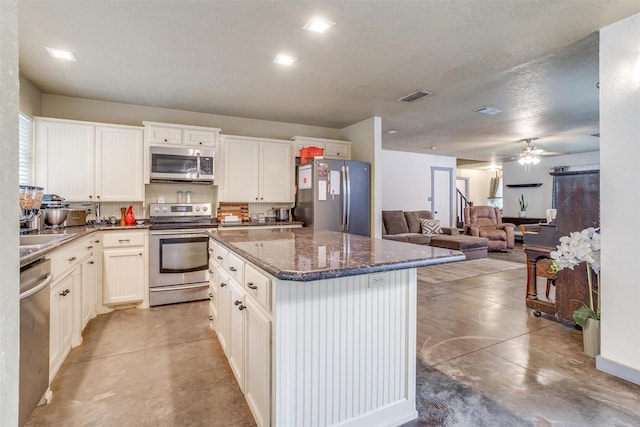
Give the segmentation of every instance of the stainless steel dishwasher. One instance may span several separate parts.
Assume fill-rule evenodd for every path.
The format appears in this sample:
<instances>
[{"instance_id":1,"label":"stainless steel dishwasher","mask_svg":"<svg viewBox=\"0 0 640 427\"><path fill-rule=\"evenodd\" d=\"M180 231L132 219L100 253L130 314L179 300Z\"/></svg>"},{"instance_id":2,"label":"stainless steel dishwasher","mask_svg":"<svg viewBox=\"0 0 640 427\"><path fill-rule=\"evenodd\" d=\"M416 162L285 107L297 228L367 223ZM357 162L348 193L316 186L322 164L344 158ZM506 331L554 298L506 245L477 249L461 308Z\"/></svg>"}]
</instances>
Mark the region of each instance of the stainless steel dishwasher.
<instances>
[{"instance_id":1,"label":"stainless steel dishwasher","mask_svg":"<svg viewBox=\"0 0 640 427\"><path fill-rule=\"evenodd\" d=\"M51 261L47 259L41 259L21 268L20 275L20 357L19 380L19 425L23 426L47 390L49 381L49 348L50 326L50 290L49 285L52 280L51 269Z\"/></svg>"}]
</instances>

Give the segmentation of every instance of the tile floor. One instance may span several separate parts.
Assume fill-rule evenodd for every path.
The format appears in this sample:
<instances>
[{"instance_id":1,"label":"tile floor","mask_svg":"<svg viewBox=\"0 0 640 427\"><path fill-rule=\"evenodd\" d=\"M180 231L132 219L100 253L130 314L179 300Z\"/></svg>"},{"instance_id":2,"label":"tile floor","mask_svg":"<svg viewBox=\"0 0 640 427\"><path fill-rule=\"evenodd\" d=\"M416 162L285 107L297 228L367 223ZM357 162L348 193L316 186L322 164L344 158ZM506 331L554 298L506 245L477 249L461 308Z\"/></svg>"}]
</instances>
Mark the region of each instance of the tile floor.
<instances>
[{"instance_id":1,"label":"tile floor","mask_svg":"<svg viewBox=\"0 0 640 427\"><path fill-rule=\"evenodd\" d=\"M524 307L524 288L526 268L434 285L420 282L418 294L418 368L417 381L419 418L408 426L481 426L510 425L553 426L640 426L640 387L595 370L595 360L582 353L581 332L569 325L545 317L536 318ZM207 321L207 301L141 310L118 311L92 320L84 333L85 343L71 352L53 383L54 402L34 411L27 426L253 426L254 421Z\"/></svg>"}]
</instances>

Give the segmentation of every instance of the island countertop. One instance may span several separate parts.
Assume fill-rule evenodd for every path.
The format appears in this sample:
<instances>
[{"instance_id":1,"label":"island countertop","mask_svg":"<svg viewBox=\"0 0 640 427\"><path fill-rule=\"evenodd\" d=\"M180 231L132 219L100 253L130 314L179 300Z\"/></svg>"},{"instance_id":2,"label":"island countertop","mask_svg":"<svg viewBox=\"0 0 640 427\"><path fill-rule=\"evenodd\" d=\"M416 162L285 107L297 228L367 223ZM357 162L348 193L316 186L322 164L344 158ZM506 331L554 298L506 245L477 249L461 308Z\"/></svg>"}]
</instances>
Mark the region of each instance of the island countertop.
<instances>
[{"instance_id":1,"label":"island countertop","mask_svg":"<svg viewBox=\"0 0 640 427\"><path fill-rule=\"evenodd\" d=\"M299 281L310 281L412 268L465 260L464 254L459 251L428 246L404 243L337 232L315 230L311 228L290 228L286 229L213 230L209 233L213 239L277 278L282 280Z\"/></svg>"}]
</instances>

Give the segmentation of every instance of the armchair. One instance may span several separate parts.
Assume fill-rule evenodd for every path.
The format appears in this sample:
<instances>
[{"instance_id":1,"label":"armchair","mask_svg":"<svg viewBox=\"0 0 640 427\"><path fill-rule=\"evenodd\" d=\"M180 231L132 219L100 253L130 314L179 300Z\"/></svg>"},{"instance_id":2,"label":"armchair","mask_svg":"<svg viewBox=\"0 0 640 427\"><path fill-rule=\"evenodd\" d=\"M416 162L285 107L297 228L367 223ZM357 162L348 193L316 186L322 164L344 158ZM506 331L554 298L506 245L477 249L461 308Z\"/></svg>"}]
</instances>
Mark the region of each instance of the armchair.
<instances>
[{"instance_id":1,"label":"armchair","mask_svg":"<svg viewBox=\"0 0 640 427\"><path fill-rule=\"evenodd\" d=\"M488 249L492 251L499 251L514 248L514 231L515 225L511 223L502 223L502 219L500 215L499 209L489 206L473 206L464 208L464 224L465 234L478 237L484 237L488 239Z\"/></svg>"}]
</instances>

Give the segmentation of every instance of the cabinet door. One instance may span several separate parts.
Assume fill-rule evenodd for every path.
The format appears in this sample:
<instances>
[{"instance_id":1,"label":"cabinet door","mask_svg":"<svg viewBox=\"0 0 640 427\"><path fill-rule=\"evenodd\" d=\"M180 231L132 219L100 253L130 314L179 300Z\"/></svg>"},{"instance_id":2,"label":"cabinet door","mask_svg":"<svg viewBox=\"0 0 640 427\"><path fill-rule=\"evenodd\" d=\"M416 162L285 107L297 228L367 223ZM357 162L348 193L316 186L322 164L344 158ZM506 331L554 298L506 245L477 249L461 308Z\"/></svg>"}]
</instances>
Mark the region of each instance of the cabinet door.
<instances>
[{"instance_id":1,"label":"cabinet door","mask_svg":"<svg viewBox=\"0 0 640 427\"><path fill-rule=\"evenodd\" d=\"M214 147L217 139L217 132L201 130L184 129L183 134L183 144L186 145L193 146Z\"/></svg>"},{"instance_id":2,"label":"cabinet door","mask_svg":"<svg viewBox=\"0 0 640 427\"><path fill-rule=\"evenodd\" d=\"M120 304L144 301L144 282L145 276L144 247L132 247L130 248L106 249L103 252L103 304Z\"/></svg>"},{"instance_id":3,"label":"cabinet door","mask_svg":"<svg viewBox=\"0 0 640 427\"><path fill-rule=\"evenodd\" d=\"M39 120L36 127L36 145L35 149L36 181L37 185L45 187L47 193L59 194L68 200L77 201L94 201L95 167L95 130L94 126L73 123Z\"/></svg>"},{"instance_id":4,"label":"cabinet door","mask_svg":"<svg viewBox=\"0 0 640 427\"><path fill-rule=\"evenodd\" d=\"M82 264L81 283L81 298L82 302L81 307L81 329L84 330L89 320L95 316L95 295L97 287L98 273L97 265L93 255Z\"/></svg>"},{"instance_id":5,"label":"cabinet door","mask_svg":"<svg viewBox=\"0 0 640 427\"><path fill-rule=\"evenodd\" d=\"M156 125L145 125L145 134L148 143L159 144L177 145L182 144L182 130L180 127L176 127Z\"/></svg>"},{"instance_id":6,"label":"cabinet door","mask_svg":"<svg viewBox=\"0 0 640 427\"><path fill-rule=\"evenodd\" d=\"M246 309L244 313L246 339L245 340L246 369L245 376L245 396L258 427L270 425L270 419L271 353L271 321L259 308L257 304L250 298L246 298Z\"/></svg>"},{"instance_id":7,"label":"cabinet door","mask_svg":"<svg viewBox=\"0 0 640 427\"><path fill-rule=\"evenodd\" d=\"M143 129L131 129L115 127L97 127L96 132L96 147L97 151L96 162L96 197L98 201L144 201L143 168Z\"/></svg>"},{"instance_id":8,"label":"cabinet door","mask_svg":"<svg viewBox=\"0 0 640 427\"><path fill-rule=\"evenodd\" d=\"M242 291L236 282L232 280L229 287L230 297L231 302L230 309L230 331L228 344L229 346L228 361L233 372L242 391L244 392L244 308L244 296Z\"/></svg>"},{"instance_id":9,"label":"cabinet door","mask_svg":"<svg viewBox=\"0 0 640 427\"><path fill-rule=\"evenodd\" d=\"M231 309L231 297L229 287L229 277L227 273L222 270L222 268L218 268L217 283L218 290L216 304L217 304L218 320L218 325L216 330L219 342L228 359L229 356L230 317Z\"/></svg>"},{"instance_id":10,"label":"cabinet door","mask_svg":"<svg viewBox=\"0 0 640 427\"><path fill-rule=\"evenodd\" d=\"M291 144L288 142L279 142L261 141L260 160L260 202L293 202L293 181L294 165L291 154Z\"/></svg>"},{"instance_id":11,"label":"cabinet door","mask_svg":"<svg viewBox=\"0 0 640 427\"><path fill-rule=\"evenodd\" d=\"M52 286L50 292L50 348L49 377L50 381L54 378L65 358L71 348L71 342L73 318L73 287L74 276L70 274Z\"/></svg>"},{"instance_id":12,"label":"cabinet door","mask_svg":"<svg viewBox=\"0 0 640 427\"><path fill-rule=\"evenodd\" d=\"M224 196L224 200L238 202L252 202L261 201L258 188L259 172L259 142L255 140L251 140L238 138L226 138L224 148L225 156L225 163Z\"/></svg>"}]
</instances>

